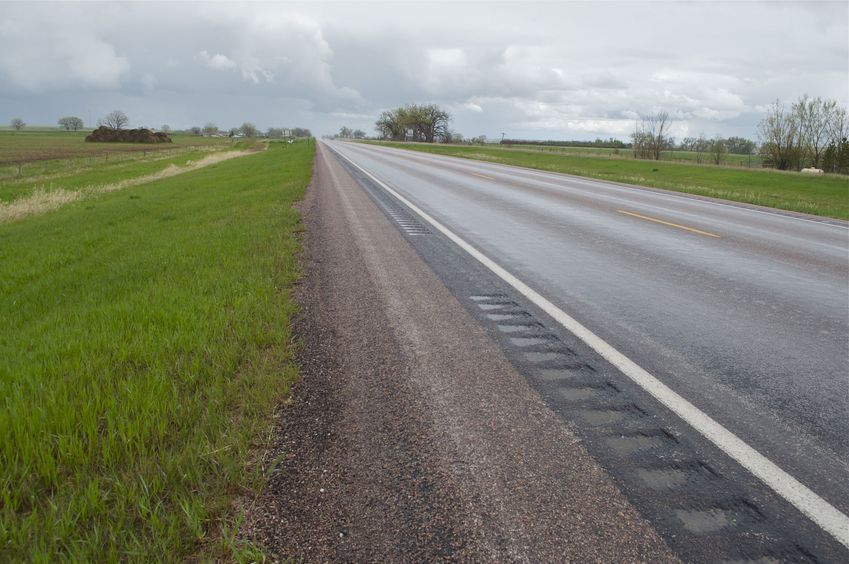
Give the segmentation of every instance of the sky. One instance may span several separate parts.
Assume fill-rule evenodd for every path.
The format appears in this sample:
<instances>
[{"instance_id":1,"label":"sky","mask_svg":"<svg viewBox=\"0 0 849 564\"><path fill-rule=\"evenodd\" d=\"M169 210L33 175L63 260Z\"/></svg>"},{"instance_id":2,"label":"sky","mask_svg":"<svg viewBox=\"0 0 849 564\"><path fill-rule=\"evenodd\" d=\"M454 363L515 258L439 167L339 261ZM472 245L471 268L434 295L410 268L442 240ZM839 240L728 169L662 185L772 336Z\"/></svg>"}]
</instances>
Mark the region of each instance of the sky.
<instances>
[{"instance_id":1,"label":"sky","mask_svg":"<svg viewBox=\"0 0 849 564\"><path fill-rule=\"evenodd\" d=\"M627 138L637 118L662 109L672 115L674 137L737 135L756 139L756 127L766 106L777 99L788 103L804 94L849 102L849 2L435 2L347 2L232 3L0 2L0 124L21 116L28 124L53 125L60 116L76 115L91 125L115 108L126 112L132 126L185 128L212 122L224 129L249 121L260 127L308 127L317 135L332 133L344 125L374 134L374 122L382 110L410 103L437 103L453 115L452 128L468 137L540 139Z\"/></svg>"}]
</instances>

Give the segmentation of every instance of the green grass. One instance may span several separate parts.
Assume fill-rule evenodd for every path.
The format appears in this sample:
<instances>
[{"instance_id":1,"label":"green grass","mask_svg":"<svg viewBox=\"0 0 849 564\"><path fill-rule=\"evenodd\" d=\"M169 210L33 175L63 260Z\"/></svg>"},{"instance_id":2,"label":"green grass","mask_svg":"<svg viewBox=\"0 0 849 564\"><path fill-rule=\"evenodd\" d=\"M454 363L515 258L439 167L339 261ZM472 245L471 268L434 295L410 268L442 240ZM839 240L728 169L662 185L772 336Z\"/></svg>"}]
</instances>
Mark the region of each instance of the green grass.
<instances>
[{"instance_id":1,"label":"green grass","mask_svg":"<svg viewBox=\"0 0 849 564\"><path fill-rule=\"evenodd\" d=\"M849 177L836 175L813 177L792 172L758 169L747 169L706 165L626 159L602 158L533 150L509 149L496 146L465 146L410 143L381 143L389 146L426 152L538 169L610 181L664 189L841 219L849 219Z\"/></svg>"},{"instance_id":2,"label":"green grass","mask_svg":"<svg viewBox=\"0 0 849 564\"><path fill-rule=\"evenodd\" d=\"M568 147L536 145L511 144L513 145L498 145L497 148L501 148L531 152L540 152L579 156L593 156L614 159L636 159L632 149L622 148L618 149L601 147ZM662 151L660 161L682 161L700 164L713 164L711 155L706 152L700 153L692 151ZM727 153L722 156L721 164L725 166L735 166L751 168L762 168L762 159L755 155L746 155Z\"/></svg>"},{"instance_id":3,"label":"green grass","mask_svg":"<svg viewBox=\"0 0 849 564\"><path fill-rule=\"evenodd\" d=\"M268 428L270 414L295 377L289 321L295 309L289 292L298 275L296 256L299 215L291 205L300 199L310 178L314 145L305 141L217 164L197 171L69 204L58 211L0 226L0 561L181 561L211 543L229 544L225 521L232 498L262 483L262 471L250 465L260 433Z\"/></svg>"},{"instance_id":4,"label":"green grass","mask_svg":"<svg viewBox=\"0 0 849 564\"><path fill-rule=\"evenodd\" d=\"M139 152L133 159L114 160L105 163L89 164L85 162L79 164L79 159L67 159L64 166L57 166L54 173L46 176L25 176L21 178L0 178L0 203L12 201L30 195L36 191L51 191L56 189L77 190L85 187L111 184L122 180L149 175L160 171L170 166L185 166L190 161L197 161L207 155L209 151L182 150L175 154L171 152L155 152L143 157ZM49 161L58 164L63 161Z\"/></svg>"}]
</instances>

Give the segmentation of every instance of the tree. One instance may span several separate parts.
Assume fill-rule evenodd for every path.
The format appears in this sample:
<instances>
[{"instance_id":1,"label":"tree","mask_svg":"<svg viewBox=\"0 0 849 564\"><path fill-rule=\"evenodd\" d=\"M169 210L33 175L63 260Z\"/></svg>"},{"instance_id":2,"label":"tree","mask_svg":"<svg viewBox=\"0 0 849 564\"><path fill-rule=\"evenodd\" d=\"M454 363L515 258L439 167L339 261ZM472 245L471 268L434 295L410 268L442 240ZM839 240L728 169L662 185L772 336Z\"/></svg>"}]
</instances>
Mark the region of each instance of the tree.
<instances>
[{"instance_id":1,"label":"tree","mask_svg":"<svg viewBox=\"0 0 849 564\"><path fill-rule=\"evenodd\" d=\"M253 138L257 136L258 132L257 127L253 124L249 122L244 122L240 128L242 135L247 138Z\"/></svg>"},{"instance_id":2,"label":"tree","mask_svg":"<svg viewBox=\"0 0 849 564\"><path fill-rule=\"evenodd\" d=\"M644 118L635 125L635 130L632 135L634 154L636 158L642 158L660 160L661 152L671 146L672 140L668 135L668 131L671 124L668 113L664 111L659 111Z\"/></svg>"},{"instance_id":3,"label":"tree","mask_svg":"<svg viewBox=\"0 0 849 564\"><path fill-rule=\"evenodd\" d=\"M359 129L357 129L352 132L352 137L355 139L364 139L366 135L365 132Z\"/></svg>"},{"instance_id":4,"label":"tree","mask_svg":"<svg viewBox=\"0 0 849 564\"><path fill-rule=\"evenodd\" d=\"M165 133L170 133L172 129L171 128L169 125L165 124L163 124L160 128L161 131Z\"/></svg>"},{"instance_id":5,"label":"tree","mask_svg":"<svg viewBox=\"0 0 849 564\"><path fill-rule=\"evenodd\" d=\"M192 126L189 130L189 132L193 135L198 136L196 135L201 135L202 131L200 127L198 126Z\"/></svg>"},{"instance_id":6,"label":"tree","mask_svg":"<svg viewBox=\"0 0 849 564\"><path fill-rule=\"evenodd\" d=\"M101 124L115 130L119 130L126 126L129 122L128 116L119 110L115 110L111 112L101 120Z\"/></svg>"},{"instance_id":7,"label":"tree","mask_svg":"<svg viewBox=\"0 0 849 564\"><path fill-rule=\"evenodd\" d=\"M406 129L403 118L400 114L403 108L398 108L394 110L389 110L382 112L375 124L375 128L379 132L381 137L385 139L398 140L404 140Z\"/></svg>"},{"instance_id":8,"label":"tree","mask_svg":"<svg viewBox=\"0 0 849 564\"><path fill-rule=\"evenodd\" d=\"M343 126L340 130L338 134L338 137L345 139L352 138L353 136L353 131L349 128L347 126Z\"/></svg>"},{"instance_id":9,"label":"tree","mask_svg":"<svg viewBox=\"0 0 849 564\"><path fill-rule=\"evenodd\" d=\"M806 94L793 104L793 111L799 124L799 138L798 145L803 153L802 158L810 162L813 167L818 168L824 152L830 143L829 128L834 113L838 108L837 102L833 100L823 100L819 98L810 99Z\"/></svg>"},{"instance_id":10,"label":"tree","mask_svg":"<svg viewBox=\"0 0 849 564\"><path fill-rule=\"evenodd\" d=\"M84 125L82 120L78 117L74 116L66 116L59 119L57 123L63 128L67 131L77 131L83 128Z\"/></svg>"},{"instance_id":11,"label":"tree","mask_svg":"<svg viewBox=\"0 0 849 564\"><path fill-rule=\"evenodd\" d=\"M723 157L727 151L725 140L718 137L711 142L711 155L713 162L717 165L721 165Z\"/></svg>"},{"instance_id":12,"label":"tree","mask_svg":"<svg viewBox=\"0 0 849 564\"><path fill-rule=\"evenodd\" d=\"M15 129L15 131L19 131L23 129L24 128L26 124L22 118L16 117L17 118L13 118L10 122L11 127Z\"/></svg>"},{"instance_id":13,"label":"tree","mask_svg":"<svg viewBox=\"0 0 849 564\"><path fill-rule=\"evenodd\" d=\"M756 143L754 141L740 137L730 137L724 140L728 153L746 155L750 155L754 153L757 147Z\"/></svg>"},{"instance_id":14,"label":"tree","mask_svg":"<svg viewBox=\"0 0 849 564\"><path fill-rule=\"evenodd\" d=\"M451 119L450 114L446 111L433 104L430 105L414 107L414 114L416 118L416 123L415 127L420 131L424 141L429 143L444 140L449 132L448 126Z\"/></svg>"},{"instance_id":15,"label":"tree","mask_svg":"<svg viewBox=\"0 0 849 564\"><path fill-rule=\"evenodd\" d=\"M824 152L822 166L823 170L830 173L849 174L849 141L845 137L838 142L830 144Z\"/></svg>"},{"instance_id":16,"label":"tree","mask_svg":"<svg viewBox=\"0 0 849 564\"><path fill-rule=\"evenodd\" d=\"M267 138L279 139L284 137L284 130L281 128L268 128L266 135Z\"/></svg>"},{"instance_id":17,"label":"tree","mask_svg":"<svg viewBox=\"0 0 849 564\"><path fill-rule=\"evenodd\" d=\"M767 110L766 114L757 127L761 141L761 153L765 162L781 170L786 170L796 165L800 161L799 130L798 114L789 110L777 99Z\"/></svg>"},{"instance_id":18,"label":"tree","mask_svg":"<svg viewBox=\"0 0 849 564\"><path fill-rule=\"evenodd\" d=\"M218 126L210 121L203 127L202 131L205 136L210 136L214 135L218 133Z\"/></svg>"},{"instance_id":19,"label":"tree","mask_svg":"<svg viewBox=\"0 0 849 564\"><path fill-rule=\"evenodd\" d=\"M830 116L828 131L829 139L829 144L836 144L849 137L849 114L845 108L837 106Z\"/></svg>"},{"instance_id":20,"label":"tree","mask_svg":"<svg viewBox=\"0 0 849 564\"><path fill-rule=\"evenodd\" d=\"M293 137L301 138L306 137L312 137L310 130L305 128L296 127L291 130L291 133Z\"/></svg>"},{"instance_id":21,"label":"tree","mask_svg":"<svg viewBox=\"0 0 849 564\"><path fill-rule=\"evenodd\" d=\"M449 138L449 124L451 120L449 113L433 104L428 105L409 105L384 111L375 123L375 127L383 139L405 140L409 139L420 142L429 142L444 141Z\"/></svg>"},{"instance_id":22,"label":"tree","mask_svg":"<svg viewBox=\"0 0 849 564\"><path fill-rule=\"evenodd\" d=\"M846 141L849 136L849 116L846 109L840 106L836 106L829 119L829 124L827 129L829 141L826 153L823 158L823 165L822 167L825 171L843 174L849 174L849 143Z\"/></svg>"}]
</instances>

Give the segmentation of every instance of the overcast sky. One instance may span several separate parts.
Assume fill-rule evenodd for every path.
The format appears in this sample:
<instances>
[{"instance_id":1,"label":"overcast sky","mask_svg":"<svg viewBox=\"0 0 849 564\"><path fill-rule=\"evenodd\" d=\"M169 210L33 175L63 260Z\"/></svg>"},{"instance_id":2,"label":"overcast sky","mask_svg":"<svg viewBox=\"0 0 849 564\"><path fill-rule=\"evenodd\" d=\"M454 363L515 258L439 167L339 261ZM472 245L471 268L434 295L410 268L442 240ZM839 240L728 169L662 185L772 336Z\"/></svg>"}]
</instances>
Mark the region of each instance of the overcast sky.
<instances>
[{"instance_id":1,"label":"overcast sky","mask_svg":"<svg viewBox=\"0 0 849 564\"><path fill-rule=\"evenodd\" d=\"M627 138L636 116L664 108L675 118L673 135L738 135L753 137L763 107L778 98L789 101L804 93L839 100L845 107L849 94L849 2L644 2L296 3L0 3L0 121L20 117L30 124L53 124L63 115L79 115L88 125L115 108L128 113L132 125L186 127L213 121L224 129L249 121L263 129L273 126L308 126L315 134L332 133L343 125L373 133L374 120L382 110L406 103L438 103L451 111L454 129L468 136L559 139Z\"/></svg>"}]
</instances>

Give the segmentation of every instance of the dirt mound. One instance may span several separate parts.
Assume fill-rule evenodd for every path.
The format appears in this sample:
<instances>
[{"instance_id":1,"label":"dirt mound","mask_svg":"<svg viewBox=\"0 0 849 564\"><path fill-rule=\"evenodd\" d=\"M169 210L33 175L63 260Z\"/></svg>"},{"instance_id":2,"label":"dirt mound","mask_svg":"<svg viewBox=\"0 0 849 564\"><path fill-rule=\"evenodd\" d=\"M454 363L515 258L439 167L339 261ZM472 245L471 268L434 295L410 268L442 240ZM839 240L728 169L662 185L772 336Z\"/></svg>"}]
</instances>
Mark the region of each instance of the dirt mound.
<instances>
[{"instance_id":1,"label":"dirt mound","mask_svg":"<svg viewBox=\"0 0 849 564\"><path fill-rule=\"evenodd\" d=\"M168 134L163 132L154 132L148 129L143 128L137 129L113 129L106 126L100 126L85 138L85 142L117 142L140 143L171 143L172 141Z\"/></svg>"}]
</instances>

